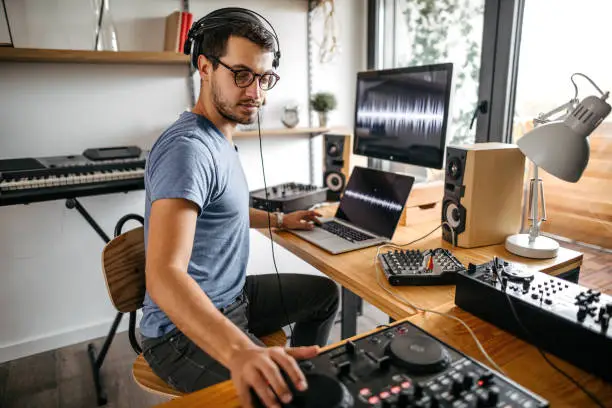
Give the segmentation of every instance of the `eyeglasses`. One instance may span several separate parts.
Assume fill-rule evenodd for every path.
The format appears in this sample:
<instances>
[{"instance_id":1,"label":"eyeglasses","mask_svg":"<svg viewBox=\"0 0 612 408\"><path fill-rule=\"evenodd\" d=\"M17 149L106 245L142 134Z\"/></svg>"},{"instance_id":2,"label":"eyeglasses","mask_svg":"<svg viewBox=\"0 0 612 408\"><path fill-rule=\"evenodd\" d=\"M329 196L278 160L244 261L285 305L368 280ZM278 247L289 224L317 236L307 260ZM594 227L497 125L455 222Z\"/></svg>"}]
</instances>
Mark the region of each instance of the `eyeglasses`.
<instances>
[{"instance_id":1,"label":"eyeglasses","mask_svg":"<svg viewBox=\"0 0 612 408\"><path fill-rule=\"evenodd\" d=\"M231 71L234 75L235 84L241 88L246 88L250 86L257 77L259 77L258 83L262 90L267 91L274 87L280 78L276 73L270 73L258 74L248 69L234 69L224 63L218 58L210 56L205 56L210 60L214 61Z\"/></svg>"}]
</instances>

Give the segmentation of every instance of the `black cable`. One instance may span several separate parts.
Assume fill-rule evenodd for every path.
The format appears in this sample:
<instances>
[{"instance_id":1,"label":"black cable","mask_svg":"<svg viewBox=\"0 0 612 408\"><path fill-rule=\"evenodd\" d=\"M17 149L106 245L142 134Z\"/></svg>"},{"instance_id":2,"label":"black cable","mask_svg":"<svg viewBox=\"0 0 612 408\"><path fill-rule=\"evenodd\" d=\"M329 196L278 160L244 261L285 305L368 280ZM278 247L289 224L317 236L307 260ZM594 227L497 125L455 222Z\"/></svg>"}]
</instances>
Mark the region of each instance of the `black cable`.
<instances>
[{"instance_id":1,"label":"black cable","mask_svg":"<svg viewBox=\"0 0 612 408\"><path fill-rule=\"evenodd\" d=\"M275 268L279 289L281 303L291 334L292 342L295 341L292 328L285 305L279 271L276 262L274 248L274 243L273 236L271 228L270 207L269 208L270 203L268 195L267 185L266 180L264 162L263 153L261 132L260 121L260 113L258 109L257 117L258 127L258 131L260 150L260 154L264 186L268 208L267 214L268 222L268 227L270 238L273 263Z\"/></svg>"},{"instance_id":2,"label":"black cable","mask_svg":"<svg viewBox=\"0 0 612 408\"><path fill-rule=\"evenodd\" d=\"M598 398L585 388L576 380L548 359L546 355L534 340L534 339L531 333L522 323L515 309L511 298L506 291L506 285L502 284L501 288L507 300L514 318L527 337L529 342L534 346L546 362L553 368L564 376L574 384L582 391L596 404L602 408L606 408ZM502 282L501 277L497 269L497 257L495 257L492 271L494 271L500 282Z\"/></svg>"},{"instance_id":3,"label":"black cable","mask_svg":"<svg viewBox=\"0 0 612 408\"><path fill-rule=\"evenodd\" d=\"M8 15L5 3L5 0L2 0L3 8L6 21L10 40L11 42L11 44L14 48L14 42L11 29Z\"/></svg>"}]
</instances>

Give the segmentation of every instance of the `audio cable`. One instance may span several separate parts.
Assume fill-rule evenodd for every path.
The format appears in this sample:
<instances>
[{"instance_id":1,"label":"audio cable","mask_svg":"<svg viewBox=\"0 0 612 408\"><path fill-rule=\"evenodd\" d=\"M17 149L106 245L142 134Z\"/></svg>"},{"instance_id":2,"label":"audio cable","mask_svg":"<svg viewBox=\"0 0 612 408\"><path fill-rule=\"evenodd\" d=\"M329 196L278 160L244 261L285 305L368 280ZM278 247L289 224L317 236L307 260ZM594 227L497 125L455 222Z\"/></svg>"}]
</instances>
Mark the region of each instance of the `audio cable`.
<instances>
[{"instance_id":1,"label":"audio cable","mask_svg":"<svg viewBox=\"0 0 612 408\"><path fill-rule=\"evenodd\" d=\"M589 391L576 380L552 362L534 340L533 336L520 319L511 298L508 294L505 286L502 286L502 290L507 300L514 318L521 329L527 337L530 344L534 346L542 357L550 366L561 374L574 384L592 400L596 404L601 408L605 408L602 402L593 394ZM494 259L492 270L496 275L500 282L503 280L497 266L498 264L496 256Z\"/></svg>"},{"instance_id":2,"label":"audio cable","mask_svg":"<svg viewBox=\"0 0 612 408\"><path fill-rule=\"evenodd\" d=\"M288 323L292 341L296 340L294 339L293 330L285 305L282 287L280 276L277 265L274 248L274 240L272 232L271 225L269 193L267 187L266 176L265 172L263 152L260 119L260 112L258 109L257 116L258 132L261 162L264 186L268 208L267 207L268 229L270 238L272 257L278 284L281 303L285 317Z\"/></svg>"},{"instance_id":3,"label":"audio cable","mask_svg":"<svg viewBox=\"0 0 612 408\"><path fill-rule=\"evenodd\" d=\"M504 370L497 364L493 360L486 351L477 337L470 327L461 319L455 316L445 313L429 309L423 308L411 302L402 296L395 293L391 290L383 285L381 278L383 271L379 268L378 259L380 254L380 250L387 247L402 248L424 239L436 231L443 225L448 223L444 222L425 235L410 242L400 246L389 244L385 244L378 247L374 260L375 273L378 286L396 299L412 308L415 312L430 313L436 314L456 321L463 325L474 340L479 350L490 364L499 372L505 374ZM454 231L452 226L448 225L452 232L454 238ZM453 246L455 244L453 238Z\"/></svg>"}]
</instances>

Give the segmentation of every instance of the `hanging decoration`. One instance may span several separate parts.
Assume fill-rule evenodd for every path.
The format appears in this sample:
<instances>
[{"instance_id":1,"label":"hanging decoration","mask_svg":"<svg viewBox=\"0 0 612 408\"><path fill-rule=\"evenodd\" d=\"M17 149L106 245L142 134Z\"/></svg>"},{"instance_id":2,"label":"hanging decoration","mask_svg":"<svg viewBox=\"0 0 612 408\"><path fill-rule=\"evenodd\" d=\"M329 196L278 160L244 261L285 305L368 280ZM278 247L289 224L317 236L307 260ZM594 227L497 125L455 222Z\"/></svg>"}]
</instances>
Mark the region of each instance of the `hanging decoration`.
<instances>
[{"instance_id":1,"label":"hanging decoration","mask_svg":"<svg viewBox=\"0 0 612 408\"><path fill-rule=\"evenodd\" d=\"M314 41L319 48L319 63L324 64L332 62L336 56L340 53L340 44L339 46L335 9L335 0L315 0L311 2L311 11L315 20L323 20L323 33L321 40L314 39Z\"/></svg>"}]
</instances>

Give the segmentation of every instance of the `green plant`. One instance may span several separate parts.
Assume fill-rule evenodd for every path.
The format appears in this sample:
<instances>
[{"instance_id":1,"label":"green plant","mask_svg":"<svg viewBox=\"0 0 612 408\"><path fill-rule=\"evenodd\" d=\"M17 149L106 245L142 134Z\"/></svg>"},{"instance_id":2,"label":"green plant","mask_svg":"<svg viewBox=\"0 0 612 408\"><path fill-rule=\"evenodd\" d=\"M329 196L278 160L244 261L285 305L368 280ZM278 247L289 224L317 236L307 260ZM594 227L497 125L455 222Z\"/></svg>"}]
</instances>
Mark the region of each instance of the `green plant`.
<instances>
[{"instance_id":1,"label":"green plant","mask_svg":"<svg viewBox=\"0 0 612 408\"><path fill-rule=\"evenodd\" d=\"M466 143L474 138L475 129L470 129L471 118L478 101L478 81L480 66L480 53L481 49L479 29L473 25L482 20L484 9L484 0L405 0L402 7L406 25L409 29L408 38L400 39L409 47L408 60L400 61L400 65L427 65L453 60L457 72L455 86L456 90L455 103L451 119L454 130L453 134L449 134L450 144Z\"/></svg>"},{"instance_id":2,"label":"green plant","mask_svg":"<svg viewBox=\"0 0 612 408\"><path fill-rule=\"evenodd\" d=\"M337 105L337 101L335 96L331 93L327 92L318 92L320 93L315 93L312 97L310 101L312 109L317 112L328 112L335 109Z\"/></svg>"}]
</instances>

